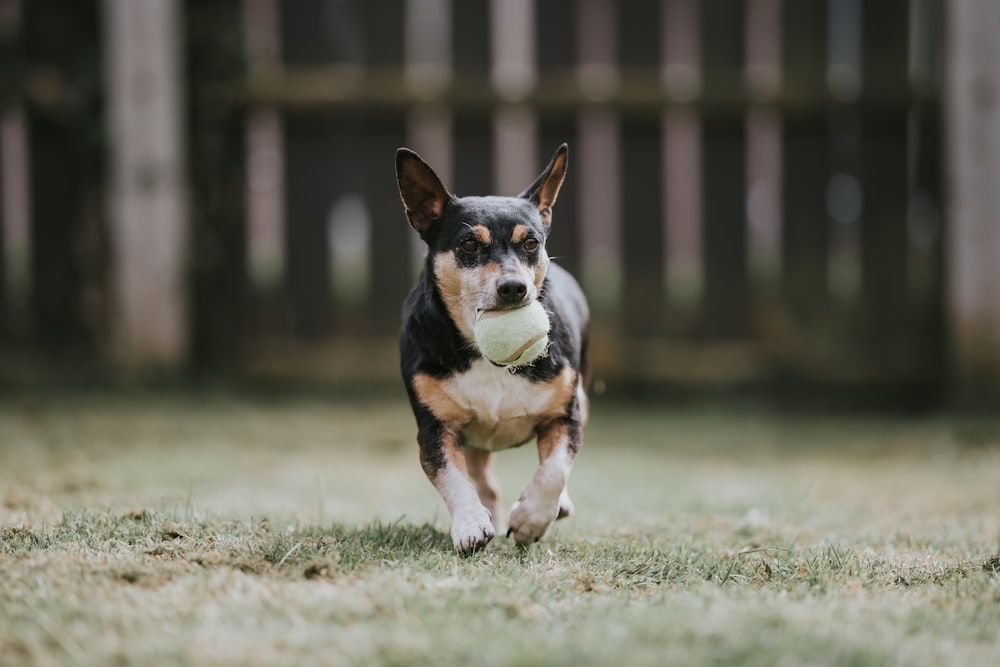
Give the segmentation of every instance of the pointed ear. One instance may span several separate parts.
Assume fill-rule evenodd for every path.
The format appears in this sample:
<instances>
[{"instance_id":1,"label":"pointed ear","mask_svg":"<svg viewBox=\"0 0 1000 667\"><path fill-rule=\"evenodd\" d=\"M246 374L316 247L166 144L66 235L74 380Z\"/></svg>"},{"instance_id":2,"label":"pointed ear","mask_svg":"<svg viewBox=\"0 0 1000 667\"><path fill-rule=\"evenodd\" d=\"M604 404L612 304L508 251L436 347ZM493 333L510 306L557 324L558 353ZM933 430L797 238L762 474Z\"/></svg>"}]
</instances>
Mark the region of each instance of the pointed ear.
<instances>
[{"instance_id":1,"label":"pointed ear","mask_svg":"<svg viewBox=\"0 0 1000 667\"><path fill-rule=\"evenodd\" d=\"M434 221L442 217L445 204L452 196L445 188L436 174L417 154L407 148L399 148L396 153L396 173L399 190L409 224L423 237Z\"/></svg>"},{"instance_id":2,"label":"pointed ear","mask_svg":"<svg viewBox=\"0 0 1000 667\"><path fill-rule=\"evenodd\" d=\"M520 196L536 204L546 225L551 225L551 210L556 201L559 192L565 177L568 159L568 146L564 143L559 147L546 168L534 183L525 190Z\"/></svg>"}]
</instances>

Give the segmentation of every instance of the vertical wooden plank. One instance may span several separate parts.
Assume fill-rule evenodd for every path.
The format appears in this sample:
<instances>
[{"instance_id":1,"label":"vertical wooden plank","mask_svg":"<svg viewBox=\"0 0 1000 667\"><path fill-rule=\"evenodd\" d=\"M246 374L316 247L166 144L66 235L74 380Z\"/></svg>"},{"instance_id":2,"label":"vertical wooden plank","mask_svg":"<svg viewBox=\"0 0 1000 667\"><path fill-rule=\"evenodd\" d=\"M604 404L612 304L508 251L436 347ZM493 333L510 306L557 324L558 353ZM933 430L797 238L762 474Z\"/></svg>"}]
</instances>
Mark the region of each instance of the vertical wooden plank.
<instances>
[{"instance_id":1,"label":"vertical wooden plank","mask_svg":"<svg viewBox=\"0 0 1000 667\"><path fill-rule=\"evenodd\" d=\"M280 305L277 300L285 269L284 242L285 235L283 161L284 150L280 111L274 105L248 109L246 121L247 177L247 246L249 278L254 292L254 328L273 328ZM248 83L252 86L256 79L280 74L279 0L243 0L243 20Z\"/></svg>"},{"instance_id":2,"label":"vertical wooden plank","mask_svg":"<svg viewBox=\"0 0 1000 667\"><path fill-rule=\"evenodd\" d=\"M131 365L176 367L186 359L189 343L188 309L186 289L186 259L188 228L181 114L179 8L175 0L106 0L107 72L110 147L112 246L114 253L115 348L119 357Z\"/></svg>"},{"instance_id":3,"label":"vertical wooden plank","mask_svg":"<svg viewBox=\"0 0 1000 667\"><path fill-rule=\"evenodd\" d=\"M245 211L245 126L242 108L225 100L220 91L245 81L241 8L239 0L211 3L185 0L183 13L185 45L185 76L187 84L188 156L187 167L191 185L190 198L191 229L189 291L192 307L192 360L197 370L209 372L232 372L238 369L246 321L247 285L247 253Z\"/></svg>"},{"instance_id":4,"label":"vertical wooden plank","mask_svg":"<svg viewBox=\"0 0 1000 667\"><path fill-rule=\"evenodd\" d=\"M809 321L826 311L829 296L827 281L828 229L826 190L830 174L830 143L825 111L827 62L827 9L824 2L782 2L782 17L784 29L783 77L786 94L791 98L803 100L802 111L786 113L783 119L783 158L782 295L791 313L801 321Z\"/></svg>"},{"instance_id":5,"label":"vertical wooden plank","mask_svg":"<svg viewBox=\"0 0 1000 667\"><path fill-rule=\"evenodd\" d=\"M883 0L862 3L862 101L865 107L862 132L861 161L861 182L864 200L861 224L861 273L864 310L869 341L880 360L891 362L901 348L899 336L908 310L906 209L907 205L907 110L905 102L908 98L908 0Z\"/></svg>"},{"instance_id":6,"label":"vertical wooden plank","mask_svg":"<svg viewBox=\"0 0 1000 667\"><path fill-rule=\"evenodd\" d=\"M446 185L457 195L480 195L493 193L495 181L492 116L473 112L457 113L454 120L454 182ZM491 54L491 34L489 22L489 0L467 0L452 3L453 19L452 25L453 61L455 76L460 81L488 80L490 74Z\"/></svg>"},{"instance_id":7,"label":"vertical wooden plank","mask_svg":"<svg viewBox=\"0 0 1000 667\"><path fill-rule=\"evenodd\" d=\"M702 301L703 291L701 127L699 114L690 104L697 99L701 91L699 63L700 55L698 28L699 14L697 0L663 0L661 21L664 46L662 56L661 85L673 103L663 112L664 154L664 194L667 297L671 314L670 322L679 324L679 329L689 329Z\"/></svg>"},{"instance_id":8,"label":"vertical wooden plank","mask_svg":"<svg viewBox=\"0 0 1000 667\"><path fill-rule=\"evenodd\" d=\"M0 333L10 327L10 302L8 271L10 212L11 171L14 166L8 156L11 148L7 145L11 140L10 134L19 92L15 88L19 78L16 70L21 65L17 45L20 28L20 0L0 0Z\"/></svg>"},{"instance_id":9,"label":"vertical wooden plank","mask_svg":"<svg viewBox=\"0 0 1000 667\"><path fill-rule=\"evenodd\" d=\"M8 168L3 158L4 152L4 134L3 129L6 119L6 110L0 109L0 334L9 328L10 313L7 260L8 253L7 246L7 219L8 215L6 199L8 198L5 186L5 172Z\"/></svg>"},{"instance_id":10,"label":"vertical wooden plank","mask_svg":"<svg viewBox=\"0 0 1000 667\"><path fill-rule=\"evenodd\" d=\"M364 195L368 210L371 228L368 259L369 269L369 290L367 298L368 320L375 333L390 334L398 333L401 306L411 286L410 256L410 230L401 214L401 206L394 171L394 155L397 148L405 144L406 136L405 114L399 113L385 118L371 119L365 124L365 142L360 155L364 165Z\"/></svg>"},{"instance_id":11,"label":"vertical wooden plank","mask_svg":"<svg viewBox=\"0 0 1000 667\"><path fill-rule=\"evenodd\" d=\"M624 120L621 127L622 174L622 204L624 225L622 231L623 267L623 299L627 333L639 336L653 336L662 332L665 300L661 185L662 179L660 127L658 123L636 123Z\"/></svg>"},{"instance_id":12,"label":"vertical wooden plank","mask_svg":"<svg viewBox=\"0 0 1000 667\"><path fill-rule=\"evenodd\" d=\"M1000 403L1000 300L996 291L1000 282L1000 226L997 222L997 213L1000 209L1000 188L996 188L996 176L1000 171L1000 94L995 67L1000 58L1000 41L997 36L1000 25L1000 4L989 0L967 0L947 3L948 55L946 100L949 143L948 159L949 175L948 279L949 315L955 398L962 404L993 409Z\"/></svg>"},{"instance_id":13,"label":"vertical wooden plank","mask_svg":"<svg viewBox=\"0 0 1000 667\"><path fill-rule=\"evenodd\" d=\"M495 178L494 172L492 128L488 117L458 112L454 121L454 175L452 184L446 184L450 191L460 196L493 194Z\"/></svg>"},{"instance_id":14,"label":"vertical wooden plank","mask_svg":"<svg viewBox=\"0 0 1000 667\"><path fill-rule=\"evenodd\" d=\"M490 78L493 88L503 101L493 113L496 181L494 185L494 192L505 195L513 195L523 191L538 168L537 159L538 150L537 117L534 109L525 102L527 96L534 91L538 79L535 49L535 23L534 0L490 0L490 20L492 52Z\"/></svg>"},{"instance_id":15,"label":"vertical wooden plank","mask_svg":"<svg viewBox=\"0 0 1000 667\"><path fill-rule=\"evenodd\" d=\"M10 108L0 113L0 187L2 191L4 260L4 278L5 326L21 330L26 324L29 302L31 268L30 263L30 203L28 158L29 154L27 121L24 106Z\"/></svg>"},{"instance_id":16,"label":"vertical wooden plank","mask_svg":"<svg viewBox=\"0 0 1000 667\"><path fill-rule=\"evenodd\" d=\"M286 242L286 269L285 280L292 334L312 340L329 334L333 325L333 300L330 281L330 256L327 232L327 216L336 197L344 191L344 180L349 178L342 162L333 159L338 156L337 143L331 136L331 121L327 119L294 118L285 120Z\"/></svg>"},{"instance_id":17,"label":"vertical wooden plank","mask_svg":"<svg viewBox=\"0 0 1000 667\"><path fill-rule=\"evenodd\" d=\"M579 43L576 31L570 28L578 23L579 2L575 0L535 0L535 48L538 60L538 69L540 74L547 75L571 72L576 62Z\"/></svg>"},{"instance_id":18,"label":"vertical wooden plank","mask_svg":"<svg viewBox=\"0 0 1000 667\"><path fill-rule=\"evenodd\" d=\"M578 117L579 131L578 151L570 153L570 168L575 170L580 189L579 210L581 256L582 260L581 277L592 308L596 312L595 323L617 333L623 321L621 315L622 275L621 230L622 212L620 192L621 184L621 145L618 113L611 105L602 103L611 99L620 83L619 70L617 66L617 37L615 3L611 0L580 0L576 5L575 27L576 45L574 54L576 82L585 95L596 102L581 109Z\"/></svg>"},{"instance_id":19,"label":"vertical wooden plank","mask_svg":"<svg viewBox=\"0 0 1000 667\"><path fill-rule=\"evenodd\" d=\"M622 204L624 224L622 230L623 272L623 301L627 333L639 336L653 336L662 332L665 305L664 228L662 185L663 181L662 130L659 116L644 117L626 116L621 119L622 181ZM640 2L618 3L617 8L617 38L619 59L623 78L628 78L630 70L656 69L661 56L659 9L659 0L644 0Z\"/></svg>"},{"instance_id":20,"label":"vertical wooden plank","mask_svg":"<svg viewBox=\"0 0 1000 667\"><path fill-rule=\"evenodd\" d=\"M828 183L826 200L830 231L828 257L828 283L832 305L846 311L855 310L860 300L860 236L859 227L863 204L863 196L860 179L861 110L858 103L861 89L860 0L840 0L827 3L829 21L827 86L832 100L828 110L832 175Z\"/></svg>"},{"instance_id":21,"label":"vertical wooden plank","mask_svg":"<svg viewBox=\"0 0 1000 667\"><path fill-rule=\"evenodd\" d=\"M633 1L616 3L616 41L619 66L626 71L633 69L638 71L658 69L662 51L660 30L661 26L660 17L661 3L657 0L631 0Z\"/></svg>"},{"instance_id":22,"label":"vertical wooden plank","mask_svg":"<svg viewBox=\"0 0 1000 667\"><path fill-rule=\"evenodd\" d=\"M746 198L746 129L744 113L735 113L727 105L716 113L709 113L703 120L703 244L705 277L704 282L703 324L705 335L711 338L732 338L747 335L749 314L747 264ZM734 91L740 91L743 85L744 29L745 20L743 3L737 0L707 0L701 3L702 80L705 97L716 102L734 99Z\"/></svg>"},{"instance_id":23,"label":"vertical wooden plank","mask_svg":"<svg viewBox=\"0 0 1000 667\"><path fill-rule=\"evenodd\" d=\"M919 101L911 106L909 117L907 234L909 241L908 280L913 312L912 325L922 332L921 366L929 397L939 401L947 395L947 350L946 337L944 211L945 145L942 106L944 28L945 24L943 0L915 0L911 3L910 80Z\"/></svg>"},{"instance_id":24,"label":"vertical wooden plank","mask_svg":"<svg viewBox=\"0 0 1000 667\"><path fill-rule=\"evenodd\" d=\"M781 264L781 126L780 115L774 103L781 85L781 2L777 0L746 0L746 60L744 75L747 93L753 103L747 109L747 216L749 272L756 297L770 301L778 290Z\"/></svg>"},{"instance_id":25,"label":"vertical wooden plank","mask_svg":"<svg viewBox=\"0 0 1000 667\"><path fill-rule=\"evenodd\" d=\"M331 262L328 231L328 217L335 201L345 193L360 193L362 186L359 171L350 156L361 154L355 142L360 141L358 121L349 113L334 115L285 117L286 241L287 272L285 277L292 334L309 339L321 338L332 333L335 319L331 279ZM283 60L289 66L337 63L363 66L363 22L355 3L342 3L329 0L298 0L281 3L281 37Z\"/></svg>"},{"instance_id":26,"label":"vertical wooden plank","mask_svg":"<svg viewBox=\"0 0 1000 667\"><path fill-rule=\"evenodd\" d=\"M401 306L411 285L410 258L410 232L400 213L400 203L394 171L394 155L397 148L406 142L406 110L401 110L375 115L369 114L364 125L365 143L354 157L362 163L364 196L368 209L371 228L368 259L369 285L366 308L368 321L375 333L395 335L399 327ZM404 0L384 0L377 3L364 3L362 14L367 43L365 59L368 68L402 70L404 49Z\"/></svg>"},{"instance_id":27,"label":"vertical wooden plank","mask_svg":"<svg viewBox=\"0 0 1000 667\"><path fill-rule=\"evenodd\" d=\"M97 10L95 2L83 1L68 4L54 0L32 0L23 6L25 59L35 67L45 68L53 80L78 94L73 105L66 99L37 103L28 107L31 231L30 237L33 326L38 341L46 345L76 347L87 343L88 333L84 318L83 290L87 276L80 245L87 224L86 185L95 177L92 167L94 146L87 139L98 135L92 106L95 92L86 82L98 80Z\"/></svg>"},{"instance_id":28,"label":"vertical wooden plank","mask_svg":"<svg viewBox=\"0 0 1000 667\"><path fill-rule=\"evenodd\" d=\"M570 150L569 169L554 214L551 236L547 244L548 251L557 263L579 278L582 266L579 209L580 177L582 173L582 151L576 140L577 135L576 118L571 116L542 117L538 124L538 145L537 164L545 166L559 145L568 142ZM565 75L573 71L578 45L577 32L570 27L577 25L578 4L569 0L539 0L534 3L536 16L534 35L540 78Z\"/></svg>"}]
</instances>

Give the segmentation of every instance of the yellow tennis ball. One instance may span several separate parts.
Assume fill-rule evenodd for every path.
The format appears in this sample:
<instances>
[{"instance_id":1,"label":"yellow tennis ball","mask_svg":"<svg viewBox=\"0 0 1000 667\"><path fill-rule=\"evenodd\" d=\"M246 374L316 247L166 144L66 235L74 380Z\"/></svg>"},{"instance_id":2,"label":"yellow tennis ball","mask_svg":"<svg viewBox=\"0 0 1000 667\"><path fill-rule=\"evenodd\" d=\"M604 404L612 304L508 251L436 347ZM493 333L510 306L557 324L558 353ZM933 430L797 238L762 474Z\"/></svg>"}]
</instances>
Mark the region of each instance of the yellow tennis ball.
<instances>
[{"instance_id":1,"label":"yellow tennis ball","mask_svg":"<svg viewBox=\"0 0 1000 667\"><path fill-rule=\"evenodd\" d=\"M484 356L494 363L503 366L521 366L531 363L546 351L549 341L550 320L544 307L536 300L526 306L510 310L478 311L474 332L477 345Z\"/></svg>"}]
</instances>

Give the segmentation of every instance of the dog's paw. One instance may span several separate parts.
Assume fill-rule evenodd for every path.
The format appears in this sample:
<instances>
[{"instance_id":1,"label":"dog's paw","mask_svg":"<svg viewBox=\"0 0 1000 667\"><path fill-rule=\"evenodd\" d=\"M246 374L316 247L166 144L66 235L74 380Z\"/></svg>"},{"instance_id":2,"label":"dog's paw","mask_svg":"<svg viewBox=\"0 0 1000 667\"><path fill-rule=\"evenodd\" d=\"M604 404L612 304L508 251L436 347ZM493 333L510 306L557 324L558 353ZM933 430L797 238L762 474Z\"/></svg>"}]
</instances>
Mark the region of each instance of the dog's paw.
<instances>
[{"instance_id":1,"label":"dog's paw","mask_svg":"<svg viewBox=\"0 0 1000 667\"><path fill-rule=\"evenodd\" d=\"M557 516L557 520L571 516L575 510L574 504L569 495L567 489L562 490L559 500L559 508Z\"/></svg>"},{"instance_id":2,"label":"dog's paw","mask_svg":"<svg viewBox=\"0 0 1000 667\"><path fill-rule=\"evenodd\" d=\"M496 534L490 513L481 505L478 509L470 511L461 516L455 517L452 523L451 534L455 550L462 555L471 554L487 546Z\"/></svg>"},{"instance_id":3,"label":"dog's paw","mask_svg":"<svg viewBox=\"0 0 1000 667\"><path fill-rule=\"evenodd\" d=\"M560 511L560 503L541 502L533 498L526 498L513 503L509 522L508 537L513 537L517 545L523 547L531 544L542 538L548 529L558 516Z\"/></svg>"}]
</instances>

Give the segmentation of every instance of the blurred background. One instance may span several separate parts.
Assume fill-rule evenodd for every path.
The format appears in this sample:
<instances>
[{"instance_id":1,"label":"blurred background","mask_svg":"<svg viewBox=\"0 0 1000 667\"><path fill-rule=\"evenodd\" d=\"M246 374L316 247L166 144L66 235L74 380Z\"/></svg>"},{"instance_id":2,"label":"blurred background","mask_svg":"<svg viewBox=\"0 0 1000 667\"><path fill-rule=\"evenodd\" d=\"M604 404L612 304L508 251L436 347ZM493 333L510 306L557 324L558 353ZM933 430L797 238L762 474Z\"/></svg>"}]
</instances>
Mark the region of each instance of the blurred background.
<instances>
[{"instance_id":1,"label":"blurred background","mask_svg":"<svg viewBox=\"0 0 1000 667\"><path fill-rule=\"evenodd\" d=\"M407 145L423 155L455 194L516 194L531 182L560 143L570 144L570 173L555 211L549 253L579 278L592 304L594 390L627 396L645 392L714 393L925 408L1000 404L1000 243L997 171L1000 166L1000 3L987 0L68 0L0 0L0 388L15 391L44 377L73 384L118 377L228 378L235 381L397 387L399 308L423 261L423 248L402 214L393 168L394 149Z\"/></svg>"}]
</instances>

